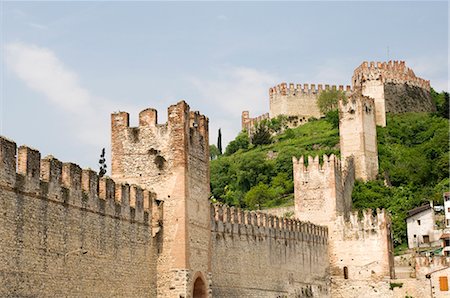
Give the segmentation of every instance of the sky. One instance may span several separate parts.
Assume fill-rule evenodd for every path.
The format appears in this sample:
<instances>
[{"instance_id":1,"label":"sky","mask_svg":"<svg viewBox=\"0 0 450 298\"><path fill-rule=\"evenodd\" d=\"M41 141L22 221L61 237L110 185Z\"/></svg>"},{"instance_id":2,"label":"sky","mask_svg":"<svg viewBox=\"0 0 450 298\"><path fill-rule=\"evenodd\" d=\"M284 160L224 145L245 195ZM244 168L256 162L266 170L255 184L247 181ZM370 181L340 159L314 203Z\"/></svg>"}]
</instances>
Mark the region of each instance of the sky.
<instances>
[{"instance_id":1,"label":"sky","mask_svg":"<svg viewBox=\"0 0 450 298\"><path fill-rule=\"evenodd\" d=\"M364 61L405 60L418 76L429 80L436 91L448 90L448 2L337 2L147 2L143 1L131 2L38 2L0 1L0 135L40 150L43 157L50 154L63 161L97 169L101 148L106 147L108 165L110 161L110 113L118 111L129 111L131 126L137 126L139 111L150 107L158 109L159 124L167 121L167 107L183 99L194 109L210 118L210 143L216 143L217 131L221 127L224 144L234 139L240 130L242 110L249 110L251 118L269 111L268 88L283 82L350 85L353 70Z\"/></svg>"}]
</instances>

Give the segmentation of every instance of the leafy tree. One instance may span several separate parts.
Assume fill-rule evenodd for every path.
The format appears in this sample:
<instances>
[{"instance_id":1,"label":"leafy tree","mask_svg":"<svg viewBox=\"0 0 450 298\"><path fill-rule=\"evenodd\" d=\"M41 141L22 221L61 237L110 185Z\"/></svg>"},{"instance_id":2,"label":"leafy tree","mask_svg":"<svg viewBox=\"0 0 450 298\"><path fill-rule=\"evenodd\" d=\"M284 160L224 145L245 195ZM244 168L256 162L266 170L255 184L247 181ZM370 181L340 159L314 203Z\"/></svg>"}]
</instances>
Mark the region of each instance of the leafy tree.
<instances>
[{"instance_id":1,"label":"leafy tree","mask_svg":"<svg viewBox=\"0 0 450 298\"><path fill-rule=\"evenodd\" d=\"M449 119L449 95L446 91L445 93L444 91L440 93L436 92L432 87L431 89L431 95L436 105L437 113L440 116Z\"/></svg>"},{"instance_id":2,"label":"leafy tree","mask_svg":"<svg viewBox=\"0 0 450 298\"><path fill-rule=\"evenodd\" d=\"M236 140L231 141L228 145L225 151L225 155L230 155L234 153L240 149L244 149L244 150L248 148L250 143L249 138L247 132L243 131L234 139Z\"/></svg>"},{"instance_id":3,"label":"leafy tree","mask_svg":"<svg viewBox=\"0 0 450 298\"><path fill-rule=\"evenodd\" d=\"M222 137L221 130L219 127L218 133L218 137L217 146L219 153L219 155L222 155Z\"/></svg>"},{"instance_id":4,"label":"leafy tree","mask_svg":"<svg viewBox=\"0 0 450 298\"><path fill-rule=\"evenodd\" d=\"M255 186L254 186L245 194L244 201L247 206L252 209L258 209L264 205L265 203L274 199L276 195L274 191L270 187L263 183L260 183Z\"/></svg>"},{"instance_id":5,"label":"leafy tree","mask_svg":"<svg viewBox=\"0 0 450 298\"><path fill-rule=\"evenodd\" d=\"M265 124L261 123L257 126L257 127L253 135L252 134L252 139L251 141L254 146L270 144L272 140L270 132L268 128Z\"/></svg>"},{"instance_id":6,"label":"leafy tree","mask_svg":"<svg viewBox=\"0 0 450 298\"><path fill-rule=\"evenodd\" d=\"M328 111L325 115L325 120L331 124L333 128L339 129L339 113L337 109L333 109L335 110Z\"/></svg>"},{"instance_id":7,"label":"leafy tree","mask_svg":"<svg viewBox=\"0 0 450 298\"><path fill-rule=\"evenodd\" d=\"M210 158L210 160L214 160L215 159L220 155L220 152L218 148L213 144L209 146Z\"/></svg>"},{"instance_id":8,"label":"leafy tree","mask_svg":"<svg viewBox=\"0 0 450 298\"><path fill-rule=\"evenodd\" d=\"M321 92L318 98L317 102L319 109L322 114L326 114L329 112L337 109L339 100L347 98L344 92L340 90L331 89L333 90L331 90L325 90Z\"/></svg>"}]
</instances>

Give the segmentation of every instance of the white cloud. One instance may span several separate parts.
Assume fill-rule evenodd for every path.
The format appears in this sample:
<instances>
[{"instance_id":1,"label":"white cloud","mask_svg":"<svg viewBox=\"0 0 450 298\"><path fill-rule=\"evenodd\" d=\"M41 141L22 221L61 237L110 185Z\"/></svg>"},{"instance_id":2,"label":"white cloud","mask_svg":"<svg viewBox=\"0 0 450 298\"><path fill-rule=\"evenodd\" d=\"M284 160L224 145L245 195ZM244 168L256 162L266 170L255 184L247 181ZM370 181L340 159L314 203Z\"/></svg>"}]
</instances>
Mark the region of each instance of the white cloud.
<instances>
[{"instance_id":1,"label":"white cloud","mask_svg":"<svg viewBox=\"0 0 450 298\"><path fill-rule=\"evenodd\" d=\"M250 116L253 117L269 112L269 100L268 89L278 83L279 79L275 76L266 72L246 67L231 67L225 66L219 69L215 69L216 78L204 78L192 77L188 79L196 88L200 96L201 106L208 107L210 120L210 142L215 143L218 128L222 128L224 146L237 135L241 128L241 112L245 110L250 111Z\"/></svg>"},{"instance_id":2,"label":"white cloud","mask_svg":"<svg viewBox=\"0 0 450 298\"><path fill-rule=\"evenodd\" d=\"M113 111L118 109L118 105L111 101L93 95L86 89L81 86L80 81L76 73L67 68L61 60L49 49L25 43L16 42L5 45L6 54L5 56L8 67L14 73L31 89L44 95L48 103L57 107L63 114L68 124L79 141L85 144L95 146L104 146L109 143L109 134L105 133L109 130L109 114ZM133 113L136 109L133 107L123 107Z\"/></svg>"}]
</instances>

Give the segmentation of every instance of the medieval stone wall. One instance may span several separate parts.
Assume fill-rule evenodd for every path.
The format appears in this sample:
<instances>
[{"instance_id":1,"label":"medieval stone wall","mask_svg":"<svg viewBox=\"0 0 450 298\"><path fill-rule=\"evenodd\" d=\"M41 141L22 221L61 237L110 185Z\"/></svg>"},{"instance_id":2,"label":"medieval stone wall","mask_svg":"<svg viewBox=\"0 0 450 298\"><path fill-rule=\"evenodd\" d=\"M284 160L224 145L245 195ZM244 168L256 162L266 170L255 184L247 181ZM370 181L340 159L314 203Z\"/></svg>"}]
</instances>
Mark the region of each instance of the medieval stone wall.
<instances>
[{"instance_id":1,"label":"medieval stone wall","mask_svg":"<svg viewBox=\"0 0 450 298\"><path fill-rule=\"evenodd\" d=\"M279 115L292 116L298 117L299 125L308 121L310 117L320 118L322 115L317 104L318 97L323 90L337 89L344 92L344 86L326 85L318 84L317 89L315 84L308 85L308 84L296 84L290 83L288 87L287 83L282 83L269 89L270 109L270 118L274 118ZM350 85L345 88L347 93L351 91Z\"/></svg>"},{"instance_id":2,"label":"medieval stone wall","mask_svg":"<svg viewBox=\"0 0 450 298\"><path fill-rule=\"evenodd\" d=\"M116 184L109 178L100 178L91 170L81 170L77 165L70 163L62 163L51 156L41 160L39 151L22 146L17 151L15 143L4 138L0 139L0 297L88 297L139 297L156 295L156 255L152 248L151 209L151 194L136 186Z\"/></svg>"},{"instance_id":3,"label":"medieval stone wall","mask_svg":"<svg viewBox=\"0 0 450 298\"><path fill-rule=\"evenodd\" d=\"M306 222L281 218L263 213L243 211L235 208L218 205L212 205L211 212L212 240L212 257L213 297L330 297L328 273L328 232L326 227L319 226Z\"/></svg>"}]
</instances>

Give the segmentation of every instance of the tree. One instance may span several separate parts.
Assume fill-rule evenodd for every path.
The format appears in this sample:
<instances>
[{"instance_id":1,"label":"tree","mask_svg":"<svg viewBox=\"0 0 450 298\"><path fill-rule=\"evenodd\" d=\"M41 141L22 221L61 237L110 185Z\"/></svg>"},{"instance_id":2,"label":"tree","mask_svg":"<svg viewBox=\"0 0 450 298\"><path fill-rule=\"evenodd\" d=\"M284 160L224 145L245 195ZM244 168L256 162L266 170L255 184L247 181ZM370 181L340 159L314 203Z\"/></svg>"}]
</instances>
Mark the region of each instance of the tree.
<instances>
[{"instance_id":1,"label":"tree","mask_svg":"<svg viewBox=\"0 0 450 298\"><path fill-rule=\"evenodd\" d=\"M235 140L231 141L226 148L225 153L225 155L230 155L234 153L240 149L248 149L250 142L249 143L249 138L247 132L243 131L237 136Z\"/></svg>"},{"instance_id":2,"label":"tree","mask_svg":"<svg viewBox=\"0 0 450 298\"><path fill-rule=\"evenodd\" d=\"M326 90L321 92L318 98L317 102L319 109L322 114L326 114L329 112L337 109L339 100L343 100L347 97L346 96L344 91L332 89L333 90Z\"/></svg>"},{"instance_id":3,"label":"tree","mask_svg":"<svg viewBox=\"0 0 450 298\"><path fill-rule=\"evenodd\" d=\"M100 156L99 165L100 169L99 170L99 177L103 177L106 173L106 168L107 168L105 156L105 148L103 148Z\"/></svg>"},{"instance_id":4,"label":"tree","mask_svg":"<svg viewBox=\"0 0 450 298\"><path fill-rule=\"evenodd\" d=\"M272 141L270 132L268 128L264 123L260 123L257 127L255 132L252 136L252 140L251 140L253 145L257 146L259 145L270 144Z\"/></svg>"},{"instance_id":5,"label":"tree","mask_svg":"<svg viewBox=\"0 0 450 298\"><path fill-rule=\"evenodd\" d=\"M221 130L219 127L218 134L217 148L220 156L221 154L222 156L222 137Z\"/></svg>"},{"instance_id":6,"label":"tree","mask_svg":"<svg viewBox=\"0 0 450 298\"><path fill-rule=\"evenodd\" d=\"M220 154L220 153L217 147L213 144L209 146L210 156L210 160L213 160L217 158Z\"/></svg>"}]
</instances>

